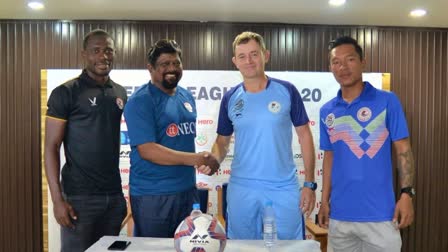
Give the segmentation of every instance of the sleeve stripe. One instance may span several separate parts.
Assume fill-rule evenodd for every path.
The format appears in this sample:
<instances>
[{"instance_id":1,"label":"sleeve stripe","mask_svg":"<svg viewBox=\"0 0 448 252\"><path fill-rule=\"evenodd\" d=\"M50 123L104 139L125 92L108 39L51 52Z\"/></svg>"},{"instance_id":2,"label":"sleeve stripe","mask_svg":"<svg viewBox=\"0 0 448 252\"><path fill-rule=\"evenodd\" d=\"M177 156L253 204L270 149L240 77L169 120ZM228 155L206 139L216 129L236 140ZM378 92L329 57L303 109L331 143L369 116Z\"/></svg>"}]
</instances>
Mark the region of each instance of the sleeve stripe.
<instances>
[{"instance_id":1,"label":"sleeve stripe","mask_svg":"<svg viewBox=\"0 0 448 252\"><path fill-rule=\"evenodd\" d=\"M65 122L68 120L60 118L49 116L48 115L45 117L52 119Z\"/></svg>"}]
</instances>

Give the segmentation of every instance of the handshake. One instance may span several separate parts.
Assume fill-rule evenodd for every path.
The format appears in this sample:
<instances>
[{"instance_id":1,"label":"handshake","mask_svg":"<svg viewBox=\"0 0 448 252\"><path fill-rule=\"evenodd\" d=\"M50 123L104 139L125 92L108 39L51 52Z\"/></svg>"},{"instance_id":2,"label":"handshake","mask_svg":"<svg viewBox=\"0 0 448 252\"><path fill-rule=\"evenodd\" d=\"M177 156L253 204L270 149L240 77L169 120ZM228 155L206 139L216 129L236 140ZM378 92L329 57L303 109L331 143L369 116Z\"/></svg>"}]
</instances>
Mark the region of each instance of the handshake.
<instances>
[{"instance_id":1,"label":"handshake","mask_svg":"<svg viewBox=\"0 0 448 252\"><path fill-rule=\"evenodd\" d=\"M196 161L194 167L195 168L200 172L207 175L211 176L212 175L219 169L220 165L220 164L216 158L212 153L203 151L205 152L196 153Z\"/></svg>"}]
</instances>

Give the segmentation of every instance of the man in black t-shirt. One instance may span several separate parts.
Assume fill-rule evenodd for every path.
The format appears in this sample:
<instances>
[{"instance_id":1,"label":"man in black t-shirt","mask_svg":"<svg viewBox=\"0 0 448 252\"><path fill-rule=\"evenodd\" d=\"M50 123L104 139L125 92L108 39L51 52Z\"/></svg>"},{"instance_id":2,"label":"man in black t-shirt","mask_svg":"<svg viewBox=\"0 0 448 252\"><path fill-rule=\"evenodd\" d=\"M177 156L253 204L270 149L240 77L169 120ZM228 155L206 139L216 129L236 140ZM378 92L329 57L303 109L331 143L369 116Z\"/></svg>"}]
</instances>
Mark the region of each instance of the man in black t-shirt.
<instances>
[{"instance_id":1,"label":"man in black t-shirt","mask_svg":"<svg viewBox=\"0 0 448 252\"><path fill-rule=\"evenodd\" d=\"M112 81L109 77L115 52L113 40L109 34L102 30L94 30L84 37L82 55L85 62L85 68L80 76L61 85L53 90L48 101L45 136L45 164L46 174L54 207L54 215L57 221L61 226L61 251L84 251L104 235L119 235L120 225L126 214L126 203L122 192L119 168L120 126L123 108L127 100L126 92L124 88ZM60 147L63 143L66 161L60 172Z\"/></svg>"}]
</instances>

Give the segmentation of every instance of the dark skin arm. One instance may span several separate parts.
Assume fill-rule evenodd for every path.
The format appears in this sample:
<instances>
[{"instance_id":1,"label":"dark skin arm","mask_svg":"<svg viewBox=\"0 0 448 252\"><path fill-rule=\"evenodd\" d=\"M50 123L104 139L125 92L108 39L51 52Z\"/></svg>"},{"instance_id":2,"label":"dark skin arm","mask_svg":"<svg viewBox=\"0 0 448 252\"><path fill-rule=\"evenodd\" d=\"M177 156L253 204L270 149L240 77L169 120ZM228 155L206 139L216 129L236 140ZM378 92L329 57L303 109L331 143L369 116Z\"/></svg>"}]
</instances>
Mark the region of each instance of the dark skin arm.
<instances>
[{"instance_id":1,"label":"dark skin arm","mask_svg":"<svg viewBox=\"0 0 448 252\"><path fill-rule=\"evenodd\" d=\"M77 218L75 211L70 204L65 201L62 195L60 180L60 149L65 133L66 121L57 119L55 118L47 117L45 123L45 135L44 158L46 176L50 191L52 201L54 205L53 211L56 220L61 226L75 228L71 220Z\"/></svg>"},{"instance_id":2,"label":"dark skin arm","mask_svg":"<svg viewBox=\"0 0 448 252\"><path fill-rule=\"evenodd\" d=\"M219 167L219 164L212 154L207 152L195 153L177 151L156 143L154 142L149 142L137 146L137 149L141 157L146 160L162 165L181 165L192 166L196 167L199 171L208 175L214 174Z\"/></svg>"}]
</instances>

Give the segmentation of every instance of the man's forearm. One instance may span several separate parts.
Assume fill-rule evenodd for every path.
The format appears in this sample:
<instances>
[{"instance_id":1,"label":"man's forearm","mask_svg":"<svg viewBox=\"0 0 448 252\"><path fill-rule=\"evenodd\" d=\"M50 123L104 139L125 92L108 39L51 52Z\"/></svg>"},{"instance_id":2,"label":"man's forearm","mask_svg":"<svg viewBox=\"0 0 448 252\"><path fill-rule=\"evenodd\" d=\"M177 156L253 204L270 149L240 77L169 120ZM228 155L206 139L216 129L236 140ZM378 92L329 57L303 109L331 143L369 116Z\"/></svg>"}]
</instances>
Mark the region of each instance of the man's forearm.
<instances>
[{"instance_id":1,"label":"man's forearm","mask_svg":"<svg viewBox=\"0 0 448 252\"><path fill-rule=\"evenodd\" d=\"M398 171L401 187L402 188L408 187L412 187L414 182L414 176L415 172L414 161L412 152L410 148L409 148L404 151L398 153Z\"/></svg>"},{"instance_id":2,"label":"man's forearm","mask_svg":"<svg viewBox=\"0 0 448 252\"><path fill-rule=\"evenodd\" d=\"M321 199L323 204L329 203L330 199L331 189L331 175L333 159L333 152L331 151L325 151L323 162L322 171L323 169L322 184L322 199Z\"/></svg>"},{"instance_id":3,"label":"man's forearm","mask_svg":"<svg viewBox=\"0 0 448 252\"><path fill-rule=\"evenodd\" d=\"M315 179L315 155L314 146L311 138L311 141L305 142L302 141L301 146L302 155L304 163L305 173L305 181L314 181Z\"/></svg>"},{"instance_id":4,"label":"man's forearm","mask_svg":"<svg viewBox=\"0 0 448 252\"><path fill-rule=\"evenodd\" d=\"M228 148L227 150L224 146L219 145L216 143L215 143L212 148L212 154L215 156L219 163L221 163L225 158L228 152Z\"/></svg>"},{"instance_id":5,"label":"man's forearm","mask_svg":"<svg viewBox=\"0 0 448 252\"><path fill-rule=\"evenodd\" d=\"M301 147L301 151L304 164L305 172L305 181L314 181L315 177L315 151L313 139L309 125L303 125L305 126L300 126L296 128L296 131L299 138L299 142Z\"/></svg>"},{"instance_id":6,"label":"man's forearm","mask_svg":"<svg viewBox=\"0 0 448 252\"><path fill-rule=\"evenodd\" d=\"M218 161L220 164L224 160L227 155L229 148L231 136L224 136L218 135L216 140L212 147L212 153Z\"/></svg>"},{"instance_id":7,"label":"man's forearm","mask_svg":"<svg viewBox=\"0 0 448 252\"><path fill-rule=\"evenodd\" d=\"M45 168L47 181L50 191L51 198L53 202L55 202L63 200L61 186L59 176L60 178L60 166L59 151L55 150L46 150L45 157Z\"/></svg>"},{"instance_id":8,"label":"man's forearm","mask_svg":"<svg viewBox=\"0 0 448 252\"><path fill-rule=\"evenodd\" d=\"M199 153L179 151L175 150L154 142L150 142L136 146L140 156L144 159L160 165L166 166L177 165L182 165L189 166L200 165L204 163L204 159L203 155Z\"/></svg>"}]
</instances>

